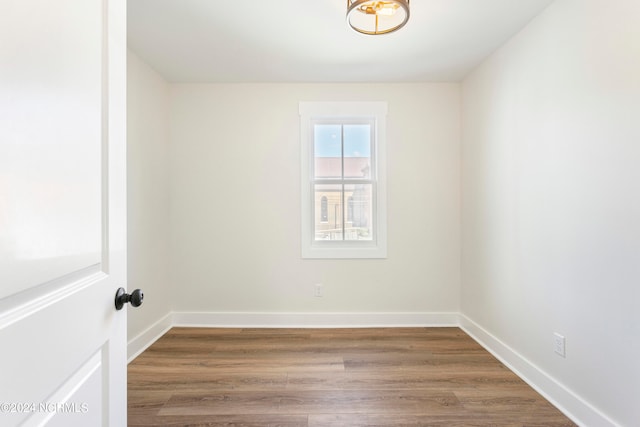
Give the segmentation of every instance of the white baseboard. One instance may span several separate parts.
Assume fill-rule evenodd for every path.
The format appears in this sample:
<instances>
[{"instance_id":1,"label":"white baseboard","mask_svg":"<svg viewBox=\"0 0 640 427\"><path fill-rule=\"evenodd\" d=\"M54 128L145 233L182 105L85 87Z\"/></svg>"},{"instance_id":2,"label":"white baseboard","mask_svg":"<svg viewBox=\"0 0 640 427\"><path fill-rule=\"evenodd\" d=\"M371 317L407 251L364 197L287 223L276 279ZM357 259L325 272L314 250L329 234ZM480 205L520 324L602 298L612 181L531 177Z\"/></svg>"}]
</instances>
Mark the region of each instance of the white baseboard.
<instances>
[{"instance_id":1,"label":"white baseboard","mask_svg":"<svg viewBox=\"0 0 640 427\"><path fill-rule=\"evenodd\" d=\"M460 323L459 327L463 330L529 385L548 400L574 422L581 426L614 427L618 425L607 416L553 378L489 332L463 314L459 314Z\"/></svg>"},{"instance_id":2,"label":"white baseboard","mask_svg":"<svg viewBox=\"0 0 640 427\"><path fill-rule=\"evenodd\" d=\"M129 363L156 341L170 329L174 326L173 321L173 314L170 313L165 316L153 324L143 332L132 339L128 341L127 350L127 359Z\"/></svg>"},{"instance_id":3,"label":"white baseboard","mask_svg":"<svg viewBox=\"0 0 640 427\"><path fill-rule=\"evenodd\" d=\"M278 313L224 312L220 313L210 312L177 312L173 316L174 326L211 327L264 327L319 328L362 327L457 327L459 323L458 313L422 313L418 312L404 313Z\"/></svg>"}]
</instances>

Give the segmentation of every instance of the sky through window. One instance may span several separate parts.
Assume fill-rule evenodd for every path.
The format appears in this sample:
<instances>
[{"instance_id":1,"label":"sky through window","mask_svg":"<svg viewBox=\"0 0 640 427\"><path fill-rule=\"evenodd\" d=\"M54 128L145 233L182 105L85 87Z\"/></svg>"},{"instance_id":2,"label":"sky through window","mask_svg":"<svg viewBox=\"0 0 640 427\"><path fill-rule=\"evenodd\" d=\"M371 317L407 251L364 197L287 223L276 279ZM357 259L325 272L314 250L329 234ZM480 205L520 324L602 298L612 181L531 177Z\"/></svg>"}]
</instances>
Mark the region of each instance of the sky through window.
<instances>
[{"instance_id":1,"label":"sky through window","mask_svg":"<svg viewBox=\"0 0 640 427\"><path fill-rule=\"evenodd\" d=\"M325 124L314 126L314 153L316 157L341 157L341 125ZM366 124L359 124L355 125L344 125L344 157L370 157L371 150L370 135L370 125Z\"/></svg>"}]
</instances>

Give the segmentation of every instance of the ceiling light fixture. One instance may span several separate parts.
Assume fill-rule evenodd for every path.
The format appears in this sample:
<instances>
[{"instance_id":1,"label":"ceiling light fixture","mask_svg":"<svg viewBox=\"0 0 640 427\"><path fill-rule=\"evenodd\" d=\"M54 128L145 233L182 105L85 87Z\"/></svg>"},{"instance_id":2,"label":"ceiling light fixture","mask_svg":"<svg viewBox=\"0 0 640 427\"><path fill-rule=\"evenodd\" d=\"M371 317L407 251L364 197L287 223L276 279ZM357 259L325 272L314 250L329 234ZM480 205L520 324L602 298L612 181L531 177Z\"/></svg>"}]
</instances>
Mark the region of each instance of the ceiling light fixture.
<instances>
[{"instance_id":1,"label":"ceiling light fixture","mask_svg":"<svg viewBox=\"0 0 640 427\"><path fill-rule=\"evenodd\" d=\"M374 35L387 34L395 31L401 28L407 23L410 14L409 9L409 0L347 0L347 12L346 16L349 26L356 31L368 35Z\"/></svg>"}]
</instances>

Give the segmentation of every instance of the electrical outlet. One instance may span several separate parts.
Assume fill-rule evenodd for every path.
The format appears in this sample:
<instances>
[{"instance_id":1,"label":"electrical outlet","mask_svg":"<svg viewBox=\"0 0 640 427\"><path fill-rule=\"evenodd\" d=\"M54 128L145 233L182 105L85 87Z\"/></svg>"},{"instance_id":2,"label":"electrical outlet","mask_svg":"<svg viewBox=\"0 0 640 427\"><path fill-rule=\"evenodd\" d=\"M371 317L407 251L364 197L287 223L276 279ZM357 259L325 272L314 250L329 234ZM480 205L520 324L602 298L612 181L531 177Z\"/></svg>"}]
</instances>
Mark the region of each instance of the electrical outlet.
<instances>
[{"instance_id":1,"label":"electrical outlet","mask_svg":"<svg viewBox=\"0 0 640 427\"><path fill-rule=\"evenodd\" d=\"M554 333L554 352L563 357L566 357L565 348L565 337L557 333Z\"/></svg>"},{"instance_id":2,"label":"electrical outlet","mask_svg":"<svg viewBox=\"0 0 640 427\"><path fill-rule=\"evenodd\" d=\"M320 284L315 284L314 289L314 296L317 297L323 297L324 293L323 284L319 283Z\"/></svg>"}]
</instances>

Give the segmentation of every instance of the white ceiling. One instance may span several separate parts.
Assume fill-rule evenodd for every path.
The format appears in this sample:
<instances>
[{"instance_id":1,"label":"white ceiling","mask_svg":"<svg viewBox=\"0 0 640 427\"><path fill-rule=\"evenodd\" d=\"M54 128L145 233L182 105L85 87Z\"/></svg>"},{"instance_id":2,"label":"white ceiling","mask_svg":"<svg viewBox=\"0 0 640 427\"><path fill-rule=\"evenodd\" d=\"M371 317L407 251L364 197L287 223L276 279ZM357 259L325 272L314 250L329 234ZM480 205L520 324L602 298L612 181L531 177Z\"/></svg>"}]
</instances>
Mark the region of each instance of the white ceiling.
<instances>
[{"instance_id":1,"label":"white ceiling","mask_svg":"<svg viewBox=\"0 0 640 427\"><path fill-rule=\"evenodd\" d=\"M361 35L348 28L345 20L346 0L128 0L128 42L130 48L171 82L382 82L459 81L485 58L520 30L554 0L411 0L411 18L406 26L395 33L378 36Z\"/></svg>"}]
</instances>

